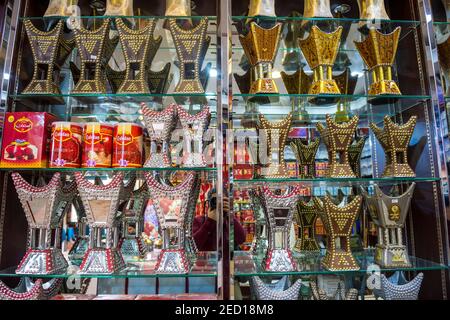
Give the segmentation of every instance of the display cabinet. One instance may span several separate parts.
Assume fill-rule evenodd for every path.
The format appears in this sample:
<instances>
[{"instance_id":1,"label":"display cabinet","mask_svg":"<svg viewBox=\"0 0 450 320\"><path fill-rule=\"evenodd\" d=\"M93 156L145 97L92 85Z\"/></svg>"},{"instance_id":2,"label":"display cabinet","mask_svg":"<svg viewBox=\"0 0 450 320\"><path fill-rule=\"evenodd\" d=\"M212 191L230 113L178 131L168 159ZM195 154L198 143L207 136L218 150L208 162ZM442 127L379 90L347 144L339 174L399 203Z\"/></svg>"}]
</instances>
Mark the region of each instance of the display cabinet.
<instances>
[{"instance_id":1,"label":"display cabinet","mask_svg":"<svg viewBox=\"0 0 450 320\"><path fill-rule=\"evenodd\" d=\"M301 279L303 283L299 299L372 299L380 296L368 282L375 281L374 274L384 274L392 285L400 285L413 281L405 289L405 297L414 297L418 292L421 299L446 299L448 286L448 261L446 170L442 170L441 135L435 124L441 114L436 108L436 91L429 78L434 79L428 61L432 55L428 43L426 16L430 4L420 1L314 1L231 1L228 8L232 13L230 83L230 123L237 141L236 152L241 153L245 147L250 155L235 166L231 187L240 195L253 192L257 195L246 200L253 202L253 215L265 217L266 248L259 250L235 250L232 271L234 296L246 299L260 297L261 281L273 291L282 292ZM311 237L319 245L311 250L299 247L302 240L310 241ZM289 199L295 192L300 202L293 215ZM312 222L312 228L301 227L302 216ZM250 170L252 174L242 174L242 168ZM381 290L390 291L385 282Z\"/></svg>"},{"instance_id":2,"label":"display cabinet","mask_svg":"<svg viewBox=\"0 0 450 320\"><path fill-rule=\"evenodd\" d=\"M445 1L413 0L320 0L206 1L201 0L113 1L4 1L0 1L1 39L0 57L2 154L0 164L0 299L271 299L294 300L449 299L448 184L447 156L448 134L446 49L447 21ZM210 228L200 237L198 231L208 223Z\"/></svg>"},{"instance_id":3,"label":"display cabinet","mask_svg":"<svg viewBox=\"0 0 450 320\"><path fill-rule=\"evenodd\" d=\"M58 292L57 298L116 298L139 299L168 298L214 299L223 297L222 253L220 243L222 228L209 240L217 244L211 252L196 247L192 230L196 218L205 215L208 210L207 200L212 188L218 189L222 174L215 158L216 130L220 130L220 114L217 110L217 75L218 69L217 17L218 3L209 1L67 1L6 1L8 6L5 22L14 28L6 39L12 42L7 46L9 63L4 65L2 93L6 107L1 117L14 128L4 130L4 143L11 146L1 164L2 206L0 236L1 298L34 298L33 291L40 292L39 298L50 298ZM46 142L44 133L48 123L53 131ZM14 131L25 136L5 138ZM71 183L70 192L59 193ZM51 293L46 287L55 286ZM220 192L217 203L222 204Z\"/></svg>"}]
</instances>

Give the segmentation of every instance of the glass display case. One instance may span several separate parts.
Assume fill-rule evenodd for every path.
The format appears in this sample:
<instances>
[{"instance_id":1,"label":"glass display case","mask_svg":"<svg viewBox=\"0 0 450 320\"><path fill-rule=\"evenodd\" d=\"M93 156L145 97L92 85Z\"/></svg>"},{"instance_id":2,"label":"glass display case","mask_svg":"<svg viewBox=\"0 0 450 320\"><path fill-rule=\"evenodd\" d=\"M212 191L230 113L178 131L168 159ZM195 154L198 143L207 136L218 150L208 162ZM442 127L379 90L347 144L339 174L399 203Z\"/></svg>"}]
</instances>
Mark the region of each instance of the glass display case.
<instances>
[{"instance_id":1,"label":"glass display case","mask_svg":"<svg viewBox=\"0 0 450 320\"><path fill-rule=\"evenodd\" d=\"M446 175L441 166L440 132L433 121L439 121L435 88L429 84L428 61L431 54L425 44L428 25L424 23L428 8L422 1L372 1L372 13L368 1L269 1L272 5L270 12L262 10L264 1L232 2L231 50L232 55L230 83L231 109L229 124L237 138L236 151L241 162L235 164L231 188L234 192L235 209L244 228L248 231L247 223L255 223L251 231L258 240L240 245L230 243L235 249L232 272L234 297L238 299L256 299L264 289L281 294L300 279L302 283L298 299L344 299L351 288L357 290L357 299L373 299L381 296L373 284L375 274L384 275L395 285L409 283L413 297L420 282L420 299L447 299L448 279L446 192ZM299 204L293 210L287 202L293 191L297 193ZM396 210L397 224L382 215L393 215ZM260 7L259 14L250 15L252 6ZM243 149L250 154L242 157Z\"/></svg>"},{"instance_id":2,"label":"glass display case","mask_svg":"<svg viewBox=\"0 0 450 320\"><path fill-rule=\"evenodd\" d=\"M0 111L2 147L0 158L0 299L265 299L302 300L448 299L449 280L448 201L448 128L446 48L448 18L445 1L344 0L334 1L237 0L77 1L4 1L0 1L0 81L2 85Z\"/></svg>"}]
</instances>

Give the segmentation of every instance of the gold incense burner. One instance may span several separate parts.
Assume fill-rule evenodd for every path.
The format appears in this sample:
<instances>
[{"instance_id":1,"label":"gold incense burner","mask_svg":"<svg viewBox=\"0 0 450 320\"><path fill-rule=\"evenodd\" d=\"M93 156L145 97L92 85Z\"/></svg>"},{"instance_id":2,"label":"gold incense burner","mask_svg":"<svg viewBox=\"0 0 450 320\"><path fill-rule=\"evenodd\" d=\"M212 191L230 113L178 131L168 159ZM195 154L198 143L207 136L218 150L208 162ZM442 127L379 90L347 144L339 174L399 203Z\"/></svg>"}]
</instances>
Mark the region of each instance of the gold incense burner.
<instances>
[{"instance_id":1,"label":"gold incense burner","mask_svg":"<svg viewBox=\"0 0 450 320\"><path fill-rule=\"evenodd\" d=\"M305 40L299 40L300 47L310 67L313 71L313 81L308 93L312 95L327 95L340 94L339 88L336 82L333 78L333 73L332 69L339 49L340 41L343 28L339 26L333 33L327 33L320 30L317 26L313 26L309 35ZM316 97L309 100L313 102L317 101Z\"/></svg>"},{"instance_id":2,"label":"gold incense burner","mask_svg":"<svg viewBox=\"0 0 450 320\"><path fill-rule=\"evenodd\" d=\"M416 176L412 168L409 166L408 161L407 150L417 122L417 116L412 116L407 123L403 125L399 125L393 122L387 114L384 118L384 129L380 129L375 123L371 123L370 126L385 152L386 156L386 164L382 177L414 177Z\"/></svg>"},{"instance_id":3,"label":"gold incense burner","mask_svg":"<svg viewBox=\"0 0 450 320\"><path fill-rule=\"evenodd\" d=\"M350 165L348 149L353 141L359 118L356 114L348 123L337 124L328 113L326 116L326 121L327 127L325 128L322 123L317 123L317 128L328 150L329 164L327 176L333 178L355 178L356 176Z\"/></svg>"},{"instance_id":4,"label":"gold incense burner","mask_svg":"<svg viewBox=\"0 0 450 320\"><path fill-rule=\"evenodd\" d=\"M372 75L372 82L368 90L369 95L377 96L388 95L401 95L400 89L392 77L392 66L396 56L401 29L399 26L391 34L383 34L373 28L369 29L369 34L365 41L361 42L354 42L357 49ZM372 104L385 103L387 99L377 98L373 98L369 100Z\"/></svg>"}]
</instances>

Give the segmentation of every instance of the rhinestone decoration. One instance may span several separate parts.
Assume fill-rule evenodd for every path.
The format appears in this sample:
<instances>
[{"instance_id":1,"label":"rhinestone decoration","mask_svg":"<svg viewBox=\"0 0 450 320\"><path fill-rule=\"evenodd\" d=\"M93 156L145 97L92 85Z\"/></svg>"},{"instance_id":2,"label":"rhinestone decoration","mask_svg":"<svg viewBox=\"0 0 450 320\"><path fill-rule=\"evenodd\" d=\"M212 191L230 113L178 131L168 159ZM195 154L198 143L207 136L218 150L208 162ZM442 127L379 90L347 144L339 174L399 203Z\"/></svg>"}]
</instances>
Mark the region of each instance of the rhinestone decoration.
<instances>
[{"instance_id":1,"label":"rhinestone decoration","mask_svg":"<svg viewBox=\"0 0 450 320\"><path fill-rule=\"evenodd\" d=\"M403 244L403 229L405 226L406 219L415 187L415 183L413 183L403 195L396 197L391 197L384 194L377 184L374 185L375 194L371 196L367 193L365 189L361 187L368 210L374 223L376 224L378 233L378 242L376 246L375 262L383 267L411 267L406 245Z\"/></svg>"},{"instance_id":2,"label":"rhinestone decoration","mask_svg":"<svg viewBox=\"0 0 450 320\"><path fill-rule=\"evenodd\" d=\"M296 220L299 227L299 235L296 241L295 245L294 250L300 252L316 252L320 250L316 240L315 230L315 226L317 218L316 208L313 200L308 203L304 201L300 200L297 204L296 216Z\"/></svg>"},{"instance_id":3,"label":"rhinestone decoration","mask_svg":"<svg viewBox=\"0 0 450 320\"><path fill-rule=\"evenodd\" d=\"M362 42L354 42L357 49L372 75L372 82L368 90L369 95L402 95L396 83L392 78L392 66L394 62L396 54L401 31L401 27L397 27L391 34L383 34L374 28L370 28L368 37Z\"/></svg>"},{"instance_id":4,"label":"rhinestone decoration","mask_svg":"<svg viewBox=\"0 0 450 320\"><path fill-rule=\"evenodd\" d=\"M385 300L418 300L418 296L420 291L422 282L424 277L424 273L419 273L413 280L405 284L399 285L394 284L389 281L384 274L381 274L381 287L382 295Z\"/></svg>"},{"instance_id":5,"label":"rhinestone decoration","mask_svg":"<svg viewBox=\"0 0 450 320\"><path fill-rule=\"evenodd\" d=\"M338 286L335 294L331 297L327 295L325 291L319 288L315 281L312 281L308 284L310 284L311 291L313 300L357 300L358 298L358 290L353 288L349 289L346 293L344 288L342 288L342 284L339 281Z\"/></svg>"},{"instance_id":6,"label":"rhinestone decoration","mask_svg":"<svg viewBox=\"0 0 450 320\"><path fill-rule=\"evenodd\" d=\"M86 180L79 171L74 173L78 189L86 214L90 230L90 237L89 248L86 253L80 266L79 274L110 274L121 271L126 266L121 252L118 248L118 240L119 236L117 214L119 207L124 200L126 192L123 183L124 173L116 173L108 185L95 185ZM104 228L106 231L106 241L104 245L102 243L102 232Z\"/></svg>"},{"instance_id":7,"label":"rhinestone decoration","mask_svg":"<svg viewBox=\"0 0 450 320\"><path fill-rule=\"evenodd\" d=\"M327 172L327 177L336 178L355 178L356 176L351 167L349 161L348 149L352 143L359 119L359 118L356 114L349 122L341 124L336 123L328 113L326 119L327 128L324 127L322 123L317 123L317 128L327 148L329 161L329 164ZM337 156L339 156L339 160L337 160Z\"/></svg>"},{"instance_id":8,"label":"rhinestone decoration","mask_svg":"<svg viewBox=\"0 0 450 320\"><path fill-rule=\"evenodd\" d=\"M339 88L332 76L332 69L338 53L343 28L341 26L331 33L322 32L315 24L311 29L309 36L303 40L299 39L299 45L314 75L314 79L308 93L313 95L326 94L340 94ZM311 98L312 102L314 102L314 98Z\"/></svg>"},{"instance_id":9,"label":"rhinestone decoration","mask_svg":"<svg viewBox=\"0 0 450 320\"><path fill-rule=\"evenodd\" d=\"M162 111L152 111L145 103L141 103L141 108L144 119L145 126L148 132L150 140L150 153L144 164L144 167L157 167L162 168L171 167L172 163L169 150L169 145L172 133L175 128L177 120L176 117L176 104L171 104Z\"/></svg>"},{"instance_id":10,"label":"rhinestone decoration","mask_svg":"<svg viewBox=\"0 0 450 320\"><path fill-rule=\"evenodd\" d=\"M74 29L76 45L81 64L81 72L72 92L75 94L106 94L106 67L119 40L119 36L109 39L111 19L107 18L103 22L101 26L95 30L87 30L81 24L79 28ZM89 78L91 73L93 73L93 79Z\"/></svg>"},{"instance_id":11,"label":"rhinestone decoration","mask_svg":"<svg viewBox=\"0 0 450 320\"><path fill-rule=\"evenodd\" d=\"M277 22L274 27L268 29L260 27L256 22L251 22L249 32L244 36L239 34L239 39L243 47L245 54L251 65L252 71L252 80L249 93L252 94L278 94L278 89L275 82L272 77L272 70L281 38L282 24Z\"/></svg>"},{"instance_id":12,"label":"rhinestone decoration","mask_svg":"<svg viewBox=\"0 0 450 320\"><path fill-rule=\"evenodd\" d=\"M252 254L258 255L259 253L263 252L265 253L267 249L267 239L266 232L267 228L263 227L264 224L260 222L265 217L261 213L262 203L261 205L261 200L259 195L255 189L250 189L249 194L251 201L250 205L255 217L256 222L255 227L255 231L254 242L252 245Z\"/></svg>"},{"instance_id":13,"label":"rhinestone decoration","mask_svg":"<svg viewBox=\"0 0 450 320\"><path fill-rule=\"evenodd\" d=\"M262 136L267 140L267 154L269 158L268 166L262 168L261 173L265 178L289 178L285 163L284 153L287 137L289 133L292 122L292 113L289 113L285 119L276 123L268 122L262 114L259 115L260 122L258 129L262 131Z\"/></svg>"},{"instance_id":14,"label":"rhinestone decoration","mask_svg":"<svg viewBox=\"0 0 450 320\"><path fill-rule=\"evenodd\" d=\"M163 248L159 255L155 269L156 273L188 273L190 269L190 263L189 258L186 252L185 228L187 220L192 219L189 215L193 215L191 198L197 191L194 192L194 186L197 186L196 179L197 174L192 172L188 174L184 180L178 185L174 187L158 182L150 172L144 172L147 183L150 197L154 202L154 206L163 235ZM174 239L171 240L171 235L175 235Z\"/></svg>"},{"instance_id":15,"label":"rhinestone decoration","mask_svg":"<svg viewBox=\"0 0 450 320\"><path fill-rule=\"evenodd\" d=\"M299 173L299 178L314 178L316 175L315 161L320 142L320 138L315 138L312 142L308 143L304 143L304 140L300 139L295 139L291 142L290 146L296 157L298 163Z\"/></svg>"},{"instance_id":16,"label":"rhinestone decoration","mask_svg":"<svg viewBox=\"0 0 450 320\"><path fill-rule=\"evenodd\" d=\"M361 166L360 164L362 152L364 148L366 140L367 140L367 136L364 136L356 138L355 142L350 145L348 151L348 156L350 165L352 169L356 176L357 177L361 177Z\"/></svg>"},{"instance_id":17,"label":"rhinestone decoration","mask_svg":"<svg viewBox=\"0 0 450 320\"><path fill-rule=\"evenodd\" d=\"M203 134L208 128L210 122L211 116L209 109L206 105L200 112L195 115L191 115L181 106L177 105L175 108L183 130L183 135L184 153L182 157L181 166L184 167L206 167L207 163L203 153Z\"/></svg>"},{"instance_id":18,"label":"rhinestone decoration","mask_svg":"<svg viewBox=\"0 0 450 320\"><path fill-rule=\"evenodd\" d=\"M48 282L42 284L42 298L45 299L49 299L51 298L60 292L64 279L62 278L54 278L47 281ZM31 291L34 287L36 283L28 277L24 277L23 280L24 285L27 291Z\"/></svg>"},{"instance_id":19,"label":"rhinestone decoration","mask_svg":"<svg viewBox=\"0 0 450 320\"><path fill-rule=\"evenodd\" d=\"M77 213L78 219L77 225L78 229L77 237L68 254L69 260L73 263L82 260L89 246L89 237L87 234L87 220L86 213L83 206L82 201L78 193L77 193L73 200L73 205Z\"/></svg>"},{"instance_id":20,"label":"rhinestone decoration","mask_svg":"<svg viewBox=\"0 0 450 320\"><path fill-rule=\"evenodd\" d=\"M21 278L19 283L16 288L12 289L7 286L0 280L0 300L41 300L46 298L44 294L42 285L43 281L42 279L37 279L33 286L27 290L24 278Z\"/></svg>"},{"instance_id":21,"label":"rhinestone decoration","mask_svg":"<svg viewBox=\"0 0 450 320\"><path fill-rule=\"evenodd\" d=\"M180 79L175 89L175 93L204 93L205 91L200 80L200 70L207 52L210 41L210 37L207 36L208 19L204 17L200 21L198 25L188 30L180 28L177 24L176 19L168 19L169 30L170 30L175 46L178 58L180 62Z\"/></svg>"},{"instance_id":22,"label":"rhinestone decoration","mask_svg":"<svg viewBox=\"0 0 450 320\"><path fill-rule=\"evenodd\" d=\"M127 204L123 210L122 225L122 232L123 236L119 243L119 247L125 259L129 257L133 258L136 257L145 257L147 250L143 243L142 234L144 230L144 213L149 197L148 189L146 184L143 184L140 188L132 192ZM128 234L128 228L133 225L135 230L134 234Z\"/></svg>"},{"instance_id":23,"label":"rhinestone decoration","mask_svg":"<svg viewBox=\"0 0 450 320\"><path fill-rule=\"evenodd\" d=\"M375 123L370 123L370 127L373 131L384 151L386 156L386 165L382 177L414 177L416 176L412 168L409 166L407 153L409 144L415 128L417 120L417 116L412 116L407 123L403 125L399 125L393 122L387 114L384 118L384 130L380 129Z\"/></svg>"},{"instance_id":24,"label":"rhinestone decoration","mask_svg":"<svg viewBox=\"0 0 450 320\"><path fill-rule=\"evenodd\" d=\"M196 258L198 251L199 251L196 245L193 235L193 226L195 215L195 211L198 199L200 192L201 185L201 181L198 175L195 175L195 179L191 195L189 199L190 199L188 206L188 210L189 214L186 216L184 229L185 235L184 234L186 252L188 256L189 261L193 264Z\"/></svg>"},{"instance_id":25,"label":"rhinestone decoration","mask_svg":"<svg viewBox=\"0 0 450 320\"><path fill-rule=\"evenodd\" d=\"M327 194L322 202L319 198L313 197L316 207L316 209L324 225L327 235L327 249L326 254L321 263L323 267L331 271L338 271L359 270L360 268L352 254L350 244L350 237L353 225L358 215L362 202L362 196L357 196L347 205L343 207L339 207L332 202L331 198ZM340 247L337 244L336 239L339 239Z\"/></svg>"},{"instance_id":26,"label":"rhinestone decoration","mask_svg":"<svg viewBox=\"0 0 450 320\"><path fill-rule=\"evenodd\" d=\"M27 250L16 271L17 274L57 274L64 273L68 266L68 264L63 255L60 246L60 239L62 219L71 205L76 189L74 183L64 186L59 173L55 173L50 181L46 186L40 187L31 186L19 173L13 172L11 176L20 201L25 213L29 228L31 243ZM51 235L54 234L53 240Z\"/></svg>"},{"instance_id":27,"label":"rhinestone decoration","mask_svg":"<svg viewBox=\"0 0 450 320\"><path fill-rule=\"evenodd\" d=\"M74 39L65 39L63 31L64 23L61 19L53 29L47 32L41 31L36 28L30 20L25 20L24 25L32 51L34 64L33 75L31 81L21 93L24 94L60 95L61 91L59 87L59 77L61 69L67 58L73 50L75 43ZM63 99L58 97L54 99L54 103L64 103ZM45 73L44 77L41 75Z\"/></svg>"},{"instance_id":28,"label":"rhinestone decoration","mask_svg":"<svg viewBox=\"0 0 450 320\"><path fill-rule=\"evenodd\" d=\"M145 20L145 26L139 29L129 29L122 19L116 19L116 24L119 35L120 42L123 50L126 65L125 76L123 81L117 92L122 94L131 93L150 94L149 79L149 73L152 62L162 41L162 37L154 38L154 33L156 25L156 20Z\"/></svg>"},{"instance_id":29,"label":"rhinestone decoration","mask_svg":"<svg viewBox=\"0 0 450 320\"><path fill-rule=\"evenodd\" d=\"M258 300L298 300L302 283L301 279L297 280L292 286L285 290L281 289L275 289L271 288L271 285L266 284L262 281L260 277L254 276L251 279L251 284L256 292L256 296ZM279 281L283 283L283 279Z\"/></svg>"},{"instance_id":30,"label":"rhinestone decoration","mask_svg":"<svg viewBox=\"0 0 450 320\"><path fill-rule=\"evenodd\" d=\"M268 248L267 253L263 262L263 266L266 271L275 271L279 272L296 270L296 264L292 257L292 253L290 248L289 235L294 214L295 206L299 199L299 186L294 187L292 191L286 195L279 196L274 194L269 188L267 184L264 184L260 194L261 203L263 207L266 218L268 230ZM276 239L278 236L283 240L280 245Z\"/></svg>"}]
</instances>

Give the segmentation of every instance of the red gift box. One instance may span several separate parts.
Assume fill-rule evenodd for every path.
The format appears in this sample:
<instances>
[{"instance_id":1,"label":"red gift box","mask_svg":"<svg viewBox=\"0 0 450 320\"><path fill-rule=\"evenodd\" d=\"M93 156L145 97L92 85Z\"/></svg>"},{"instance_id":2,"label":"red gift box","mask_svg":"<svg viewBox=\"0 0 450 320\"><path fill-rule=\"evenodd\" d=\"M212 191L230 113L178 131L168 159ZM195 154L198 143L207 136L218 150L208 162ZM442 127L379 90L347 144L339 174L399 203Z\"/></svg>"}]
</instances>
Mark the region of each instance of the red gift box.
<instances>
[{"instance_id":1,"label":"red gift box","mask_svg":"<svg viewBox=\"0 0 450 320\"><path fill-rule=\"evenodd\" d=\"M50 128L52 123L57 120L56 116L45 112L11 112L6 113L2 145L2 152L0 166L10 168L10 167L23 168L43 168L47 167L49 147L50 143Z\"/></svg>"}]
</instances>

